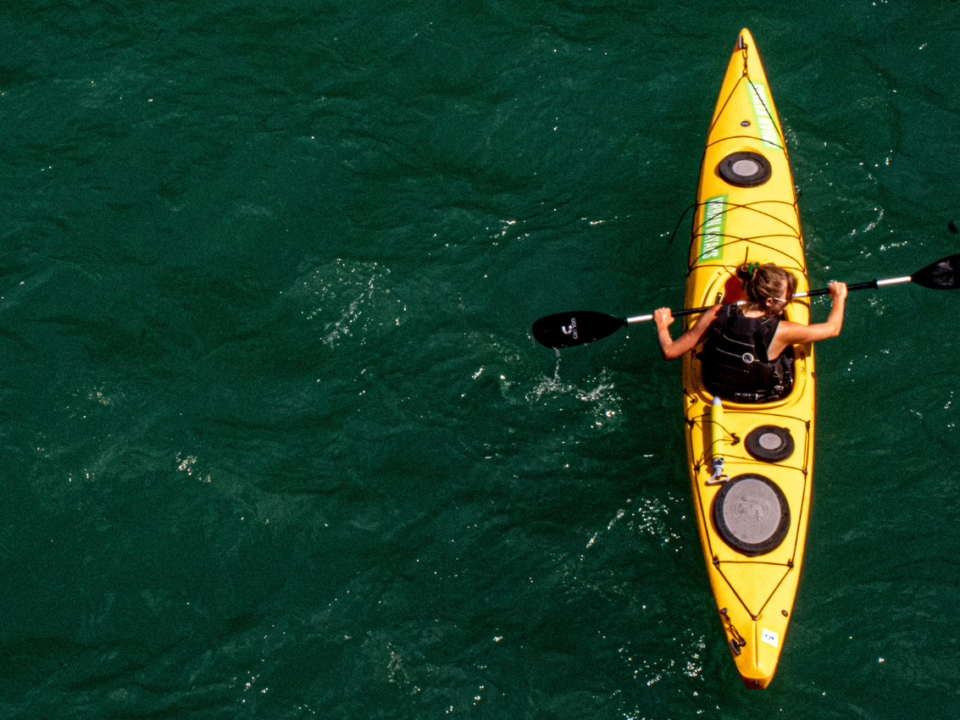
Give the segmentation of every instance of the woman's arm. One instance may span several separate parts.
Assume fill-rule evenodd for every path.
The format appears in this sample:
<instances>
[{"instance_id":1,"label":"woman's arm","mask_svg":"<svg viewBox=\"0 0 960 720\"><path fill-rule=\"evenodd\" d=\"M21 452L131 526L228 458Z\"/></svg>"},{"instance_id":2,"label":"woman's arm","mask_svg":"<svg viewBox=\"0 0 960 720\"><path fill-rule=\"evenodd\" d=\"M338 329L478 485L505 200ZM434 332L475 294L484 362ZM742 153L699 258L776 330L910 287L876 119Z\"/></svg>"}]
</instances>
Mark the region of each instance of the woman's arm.
<instances>
[{"instance_id":1,"label":"woman's arm","mask_svg":"<svg viewBox=\"0 0 960 720\"><path fill-rule=\"evenodd\" d=\"M828 318L825 322L811 325L804 325L787 321L780 322L768 353L772 357L778 356L780 351L788 345L814 342L839 335L842 328L847 290L846 284L841 282L833 282L829 284L830 295L833 300L832 305Z\"/></svg>"},{"instance_id":2,"label":"woman's arm","mask_svg":"<svg viewBox=\"0 0 960 720\"><path fill-rule=\"evenodd\" d=\"M663 357L668 360L675 359L694 347L700 342L707 329L713 321L722 305L715 305L700 315L694 326L674 341L670 336L669 325L675 320L669 308L660 308L653 313L658 332L658 337Z\"/></svg>"}]
</instances>

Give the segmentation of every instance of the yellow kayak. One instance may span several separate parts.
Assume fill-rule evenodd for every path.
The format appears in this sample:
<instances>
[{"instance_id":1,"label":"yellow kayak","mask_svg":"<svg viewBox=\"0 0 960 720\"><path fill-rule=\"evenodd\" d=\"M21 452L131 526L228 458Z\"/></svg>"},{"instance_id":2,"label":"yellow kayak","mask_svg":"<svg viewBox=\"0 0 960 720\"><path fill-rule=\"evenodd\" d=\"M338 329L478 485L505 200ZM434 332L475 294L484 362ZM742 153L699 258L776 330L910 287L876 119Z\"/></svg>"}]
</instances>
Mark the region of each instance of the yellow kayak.
<instances>
[{"instance_id":1,"label":"yellow kayak","mask_svg":"<svg viewBox=\"0 0 960 720\"><path fill-rule=\"evenodd\" d=\"M759 404L715 399L703 386L698 348L683 357L683 381L686 442L697 520L710 583L718 608L720 621L739 674L748 688L764 688L771 682L784 644L800 577L811 499L815 403L813 345L795 346L794 387L785 399ZM685 308L702 307L741 299L735 268L743 262L776 263L798 276L798 292L809 288L794 186L782 129L761 62L749 30L740 32L710 125L699 179L685 294ZM795 300L786 307L787 319L809 325L809 300ZM697 318L689 315L685 323L687 330Z\"/></svg>"}]
</instances>

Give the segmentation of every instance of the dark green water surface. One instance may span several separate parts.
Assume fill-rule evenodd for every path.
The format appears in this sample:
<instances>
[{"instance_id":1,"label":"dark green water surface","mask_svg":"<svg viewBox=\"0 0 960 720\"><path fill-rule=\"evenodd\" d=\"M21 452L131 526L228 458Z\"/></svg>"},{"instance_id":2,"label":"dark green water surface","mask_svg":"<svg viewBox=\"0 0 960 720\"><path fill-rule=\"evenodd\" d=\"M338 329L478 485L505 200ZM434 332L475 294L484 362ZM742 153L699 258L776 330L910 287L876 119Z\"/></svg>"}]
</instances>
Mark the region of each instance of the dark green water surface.
<instances>
[{"instance_id":1,"label":"dark green water surface","mask_svg":"<svg viewBox=\"0 0 960 720\"><path fill-rule=\"evenodd\" d=\"M960 482L957 294L906 286L851 294L844 333L818 348L818 429L812 516L800 592L777 676L768 691L748 693L737 679L707 582L688 489L678 365L661 362L650 325L557 355L534 342L529 327L540 315L580 307L627 315L682 303L688 224L667 240L693 196L707 126L737 32L753 31L782 119L795 173L812 285L904 275L960 248L947 223L960 223L960 3L949 0L809 0L803 3L544 1L397 2L265 0L66 2L12 0L0 6L0 438L0 718L570 718L956 718L960 713Z\"/></svg>"}]
</instances>

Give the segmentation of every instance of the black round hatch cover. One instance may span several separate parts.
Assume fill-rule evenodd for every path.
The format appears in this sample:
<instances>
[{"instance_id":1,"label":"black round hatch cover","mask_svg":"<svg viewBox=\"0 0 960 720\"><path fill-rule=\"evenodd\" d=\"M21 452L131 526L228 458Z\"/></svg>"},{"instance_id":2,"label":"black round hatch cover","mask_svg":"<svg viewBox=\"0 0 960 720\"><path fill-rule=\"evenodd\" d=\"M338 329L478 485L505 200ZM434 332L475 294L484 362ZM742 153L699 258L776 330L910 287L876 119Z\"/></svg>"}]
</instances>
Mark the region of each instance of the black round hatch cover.
<instances>
[{"instance_id":1,"label":"black round hatch cover","mask_svg":"<svg viewBox=\"0 0 960 720\"><path fill-rule=\"evenodd\" d=\"M780 462L789 458L795 450L795 443L789 430L785 428L773 425L765 425L756 428L747 435L745 442L746 450L756 459L770 463Z\"/></svg>"},{"instance_id":2,"label":"black round hatch cover","mask_svg":"<svg viewBox=\"0 0 960 720\"><path fill-rule=\"evenodd\" d=\"M768 181L771 176L771 166L768 160L760 154L748 151L731 153L720 162L717 169L719 174L726 182L739 187L753 187L761 185Z\"/></svg>"},{"instance_id":3,"label":"black round hatch cover","mask_svg":"<svg viewBox=\"0 0 960 720\"><path fill-rule=\"evenodd\" d=\"M754 473L740 474L724 483L714 500L713 511L714 524L722 539L733 549L747 556L761 555L772 551L781 545L790 528L790 510L784 493L770 478Z\"/></svg>"}]
</instances>

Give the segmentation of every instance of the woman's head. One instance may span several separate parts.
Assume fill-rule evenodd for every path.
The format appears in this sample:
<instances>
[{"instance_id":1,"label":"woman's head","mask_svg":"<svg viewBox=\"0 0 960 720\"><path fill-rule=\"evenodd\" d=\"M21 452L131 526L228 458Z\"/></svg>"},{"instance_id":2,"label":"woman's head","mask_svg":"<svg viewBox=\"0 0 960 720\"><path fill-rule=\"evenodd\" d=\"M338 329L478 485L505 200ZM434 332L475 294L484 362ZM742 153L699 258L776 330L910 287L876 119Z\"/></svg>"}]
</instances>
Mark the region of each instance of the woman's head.
<instances>
[{"instance_id":1,"label":"woman's head","mask_svg":"<svg viewBox=\"0 0 960 720\"><path fill-rule=\"evenodd\" d=\"M791 273L772 263L758 265L754 263L746 264L739 266L737 273L743 282L743 286L748 304L756 308L761 309L772 314L779 314L790 300L796 291L797 285L797 278Z\"/></svg>"}]
</instances>

